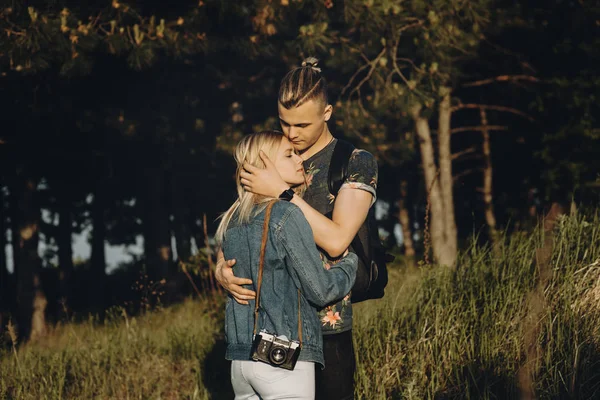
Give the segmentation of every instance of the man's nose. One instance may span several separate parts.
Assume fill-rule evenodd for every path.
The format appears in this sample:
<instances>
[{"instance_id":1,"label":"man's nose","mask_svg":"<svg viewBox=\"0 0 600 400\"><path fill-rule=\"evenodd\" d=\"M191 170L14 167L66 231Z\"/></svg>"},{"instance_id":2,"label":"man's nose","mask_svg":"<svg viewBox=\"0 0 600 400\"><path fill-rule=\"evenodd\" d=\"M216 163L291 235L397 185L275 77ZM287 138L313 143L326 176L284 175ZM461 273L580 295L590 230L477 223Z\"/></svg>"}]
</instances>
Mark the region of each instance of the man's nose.
<instances>
[{"instance_id":1,"label":"man's nose","mask_svg":"<svg viewBox=\"0 0 600 400\"><path fill-rule=\"evenodd\" d=\"M293 141L294 140L298 137L298 133L295 127L289 127L289 129L288 136L289 140Z\"/></svg>"}]
</instances>

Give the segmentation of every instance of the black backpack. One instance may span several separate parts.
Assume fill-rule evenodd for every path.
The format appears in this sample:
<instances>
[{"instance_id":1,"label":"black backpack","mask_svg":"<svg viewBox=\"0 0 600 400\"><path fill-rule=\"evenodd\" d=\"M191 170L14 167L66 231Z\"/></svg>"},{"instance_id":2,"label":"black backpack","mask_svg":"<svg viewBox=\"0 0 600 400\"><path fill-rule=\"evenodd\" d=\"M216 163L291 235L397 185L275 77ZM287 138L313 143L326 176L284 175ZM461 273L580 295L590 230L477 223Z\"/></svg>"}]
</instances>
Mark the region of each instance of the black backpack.
<instances>
[{"instance_id":1,"label":"black backpack","mask_svg":"<svg viewBox=\"0 0 600 400\"><path fill-rule=\"evenodd\" d=\"M351 297L353 304L365 300L382 298L388 281L388 276L386 262L393 261L393 256L387 254L379 238L373 207L370 208L368 216L351 243L351 250L357 255L359 260L357 274ZM334 149L329 169L328 182L329 192L336 196L341 186L348 176L347 172L350 157L355 148L351 143L338 139Z\"/></svg>"}]
</instances>

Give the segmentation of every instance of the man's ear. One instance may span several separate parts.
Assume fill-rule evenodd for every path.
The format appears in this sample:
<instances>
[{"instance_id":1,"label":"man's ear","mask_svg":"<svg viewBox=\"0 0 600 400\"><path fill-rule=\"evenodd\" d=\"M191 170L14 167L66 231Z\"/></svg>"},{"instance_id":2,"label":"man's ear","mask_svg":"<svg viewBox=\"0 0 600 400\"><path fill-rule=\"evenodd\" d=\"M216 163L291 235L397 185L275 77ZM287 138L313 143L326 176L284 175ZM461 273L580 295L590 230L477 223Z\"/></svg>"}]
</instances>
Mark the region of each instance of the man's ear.
<instances>
[{"instance_id":1,"label":"man's ear","mask_svg":"<svg viewBox=\"0 0 600 400\"><path fill-rule=\"evenodd\" d=\"M330 104L329 104L325 107L324 114L324 121L326 121L327 122L331 117L333 110L333 106Z\"/></svg>"}]
</instances>

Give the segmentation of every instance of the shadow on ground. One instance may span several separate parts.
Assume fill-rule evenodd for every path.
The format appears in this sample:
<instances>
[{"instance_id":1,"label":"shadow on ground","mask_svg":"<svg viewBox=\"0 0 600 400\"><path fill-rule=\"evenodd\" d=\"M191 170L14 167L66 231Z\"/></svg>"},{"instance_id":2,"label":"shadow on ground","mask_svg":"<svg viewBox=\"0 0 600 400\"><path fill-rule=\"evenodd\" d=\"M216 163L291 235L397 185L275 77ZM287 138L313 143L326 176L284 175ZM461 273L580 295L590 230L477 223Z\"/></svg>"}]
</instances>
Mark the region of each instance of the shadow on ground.
<instances>
[{"instance_id":1,"label":"shadow on ground","mask_svg":"<svg viewBox=\"0 0 600 400\"><path fill-rule=\"evenodd\" d=\"M502 373L497 367L491 366L483 366L475 362L470 364L462 366L456 368L452 375L456 385L435 394L434 399L439 400L470 399L519 399L519 392L515 376L510 376Z\"/></svg>"},{"instance_id":2,"label":"shadow on ground","mask_svg":"<svg viewBox=\"0 0 600 400\"><path fill-rule=\"evenodd\" d=\"M230 400L234 398L234 393L231 386L230 375L230 361L225 359L225 354L226 344L224 339L219 339L204 359L202 367L202 384L209 391L211 400Z\"/></svg>"}]
</instances>

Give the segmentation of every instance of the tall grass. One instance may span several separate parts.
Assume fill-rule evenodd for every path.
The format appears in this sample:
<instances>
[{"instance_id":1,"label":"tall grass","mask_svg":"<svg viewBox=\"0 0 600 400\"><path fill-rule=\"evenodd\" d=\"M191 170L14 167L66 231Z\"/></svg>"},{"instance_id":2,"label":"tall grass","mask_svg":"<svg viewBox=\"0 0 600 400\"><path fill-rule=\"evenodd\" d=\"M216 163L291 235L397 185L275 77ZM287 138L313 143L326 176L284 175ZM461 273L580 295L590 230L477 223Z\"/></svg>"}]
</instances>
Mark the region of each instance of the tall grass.
<instances>
[{"instance_id":1,"label":"tall grass","mask_svg":"<svg viewBox=\"0 0 600 400\"><path fill-rule=\"evenodd\" d=\"M591 217L562 217L557 224L547 280L540 280L540 267L536 261L536 251L545 244L544 232L518 233L508 238L499 252L474 244L462 252L456 270L427 266L417 268L398 265L390 269L390 282L385 299L357 304L355 312L355 337L358 362L357 396L364 399L496 399L519 398L529 384L538 399L576 398L581 399L600 398L600 217L596 213ZM110 311L108 321L101 325L92 319L85 323L59 325L41 341L14 348L7 337L5 350L0 350L0 399L108 398L183 399L232 398L222 338L223 301L211 299L192 301L132 318L118 307Z\"/></svg>"},{"instance_id":2,"label":"tall grass","mask_svg":"<svg viewBox=\"0 0 600 400\"><path fill-rule=\"evenodd\" d=\"M356 306L355 328L359 362L358 389L361 398L370 399L402 398L407 399L492 399L518 398L524 388L517 376L526 367L536 398L571 398L592 399L600 396L600 220L597 214L587 221L582 217L561 217L555 229L554 245L549 265L550 275L547 285L541 288L543 301L540 313L531 314L533 295L539 281L539 269L535 262L536 250L544 246L544 233L538 230L532 234L514 234L499 253L475 244L462 253L456 270L433 267L394 272L390 277L393 287L379 304L360 304ZM527 344L525 330L533 324L538 327L532 342Z\"/></svg>"}]
</instances>

